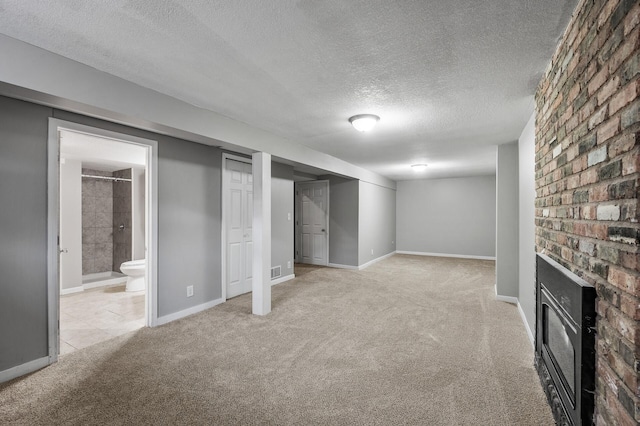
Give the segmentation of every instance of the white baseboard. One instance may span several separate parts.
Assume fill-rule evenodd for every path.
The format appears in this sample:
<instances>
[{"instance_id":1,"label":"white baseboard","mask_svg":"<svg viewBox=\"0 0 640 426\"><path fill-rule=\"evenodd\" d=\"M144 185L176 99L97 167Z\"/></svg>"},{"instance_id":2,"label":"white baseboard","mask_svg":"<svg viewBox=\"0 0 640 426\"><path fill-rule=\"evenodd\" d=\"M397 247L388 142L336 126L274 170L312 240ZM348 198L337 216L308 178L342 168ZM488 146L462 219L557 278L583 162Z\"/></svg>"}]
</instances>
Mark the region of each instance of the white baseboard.
<instances>
[{"instance_id":1,"label":"white baseboard","mask_svg":"<svg viewBox=\"0 0 640 426\"><path fill-rule=\"evenodd\" d=\"M115 277L108 280L94 282L83 284L83 289L86 290L101 287L108 287L126 284L127 280L127 276L123 277Z\"/></svg>"},{"instance_id":2,"label":"white baseboard","mask_svg":"<svg viewBox=\"0 0 640 426\"><path fill-rule=\"evenodd\" d=\"M109 280L93 282L85 284L76 287L64 289L60 289L60 295L66 295L81 292L92 289L96 288L107 287L112 287L126 284L127 280L127 276L123 278L113 278Z\"/></svg>"},{"instance_id":3,"label":"white baseboard","mask_svg":"<svg viewBox=\"0 0 640 426\"><path fill-rule=\"evenodd\" d=\"M211 308L215 306L224 302L225 301L221 298L212 301L189 308L181 311L170 314L160 317L158 317L155 326L160 326L179 319L198 313Z\"/></svg>"},{"instance_id":4,"label":"white baseboard","mask_svg":"<svg viewBox=\"0 0 640 426\"><path fill-rule=\"evenodd\" d=\"M16 366L0 372L0 383L3 383L26 374L36 371L49 365L49 357L47 356Z\"/></svg>"},{"instance_id":5,"label":"white baseboard","mask_svg":"<svg viewBox=\"0 0 640 426\"><path fill-rule=\"evenodd\" d=\"M60 291L60 295L64 295L76 293L84 291L84 287L82 286L78 286L73 288L61 289Z\"/></svg>"},{"instance_id":6,"label":"white baseboard","mask_svg":"<svg viewBox=\"0 0 640 426\"><path fill-rule=\"evenodd\" d=\"M497 290L497 285L494 285L495 295L496 300L505 302L510 303L516 305L518 304L518 300L517 297L498 295Z\"/></svg>"},{"instance_id":7,"label":"white baseboard","mask_svg":"<svg viewBox=\"0 0 640 426\"><path fill-rule=\"evenodd\" d=\"M395 252L398 254L416 255L421 256L445 257L456 258L472 259L483 260L496 260L496 256L486 256L464 255L457 254L435 253L423 252L407 251L403 251L399 250Z\"/></svg>"},{"instance_id":8,"label":"white baseboard","mask_svg":"<svg viewBox=\"0 0 640 426\"><path fill-rule=\"evenodd\" d=\"M517 304L518 310L525 327L528 336L531 344L535 349L534 337L531 329L530 328L527 320L523 310L518 300Z\"/></svg>"},{"instance_id":9,"label":"white baseboard","mask_svg":"<svg viewBox=\"0 0 640 426\"><path fill-rule=\"evenodd\" d=\"M329 263L327 266L329 267L336 268L354 270L358 270L358 266L349 265L337 264L333 263Z\"/></svg>"},{"instance_id":10,"label":"white baseboard","mask_svg":"<svg viewBox=\"0 0 640 426\"><path fill-rule=\"evenodd\" d=\"M272 280L271 283L272 286L275 285L288 281L295 278L295 274L291 274L289 275Z\"/></svg>"},{"instance_id":11,"label":"white baseboard","mask_svg":"<svg viewBox=\"0 0 640 426\"><path fill-rule=\"evenodd\" d=\"M378 262L388 258L396 254L396 250L392 252L384 255L370 261L358 267L358 270L362 270Z\"/></svg>"}]
</instances>

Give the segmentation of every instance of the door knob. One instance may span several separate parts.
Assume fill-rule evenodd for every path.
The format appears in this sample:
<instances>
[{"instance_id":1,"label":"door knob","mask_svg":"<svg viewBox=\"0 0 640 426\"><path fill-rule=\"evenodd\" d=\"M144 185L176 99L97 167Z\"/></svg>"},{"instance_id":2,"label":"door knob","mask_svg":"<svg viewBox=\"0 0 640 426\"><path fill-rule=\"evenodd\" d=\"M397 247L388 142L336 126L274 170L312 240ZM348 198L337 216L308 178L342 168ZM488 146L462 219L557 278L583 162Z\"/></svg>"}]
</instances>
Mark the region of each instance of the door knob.
<instances>
[{"instance_id":1,"label":"door knob","mask_svg":"<svg viewBox=\"0 0 640 426\"><path fill-rule=\"evenodd\" d=\"M321 232L325 232L325 229L322 229Z\"/></svg>"},{"instance_id":2,"label":"door knob","mask_svg":"<svg viewBox=\"0 0 640 426\"><path fill-rule=\"evenodd\" d=\"M59 248L59 252L62 253L68 253L68 249L64 248L63 250L63 248Z\"/></svg>"}]
</instances>

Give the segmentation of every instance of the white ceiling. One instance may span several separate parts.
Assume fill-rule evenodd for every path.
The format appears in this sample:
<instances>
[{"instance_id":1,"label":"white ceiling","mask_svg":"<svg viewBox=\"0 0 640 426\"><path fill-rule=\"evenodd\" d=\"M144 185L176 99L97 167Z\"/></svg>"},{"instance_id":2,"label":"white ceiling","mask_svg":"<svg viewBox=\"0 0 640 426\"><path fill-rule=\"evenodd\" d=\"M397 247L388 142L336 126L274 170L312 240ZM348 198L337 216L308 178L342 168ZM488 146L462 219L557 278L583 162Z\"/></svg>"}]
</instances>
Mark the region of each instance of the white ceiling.
<instances>
[{"instance_id":1,"label":"white ceiling","mask_svg":"<svg viewBox=\"0 0 640 426\"><path fill-rule=\"evenodd\" d=\"M229 1L195 0L187 2L175 0L68 0L62 1L0 0L0 32L143 86L227 116L397 180L421 177L445 177L495 173L495 145L516 141L533 110L533 93L578 0L325 0ZM347 118L359 113L375 113L382 118L374 133L362 134L351 128ZM427 162L430 166L423 175L411 171L410 164Z\"/></svg>"},{"instance_id":2,"label":"white ceiling","mask_svg":"<svg viewBox=\"0 0 640 426\"><path fill-rule=\"evenodd\" d=\"M82 161L82 168L87 168L112 172L118 170L129 168L144 168L146 164L147 148L134 144L73 131L62 130L59 132L60 144L60 155L62 159L72 159Z\"/></svg>"}]
</instances>

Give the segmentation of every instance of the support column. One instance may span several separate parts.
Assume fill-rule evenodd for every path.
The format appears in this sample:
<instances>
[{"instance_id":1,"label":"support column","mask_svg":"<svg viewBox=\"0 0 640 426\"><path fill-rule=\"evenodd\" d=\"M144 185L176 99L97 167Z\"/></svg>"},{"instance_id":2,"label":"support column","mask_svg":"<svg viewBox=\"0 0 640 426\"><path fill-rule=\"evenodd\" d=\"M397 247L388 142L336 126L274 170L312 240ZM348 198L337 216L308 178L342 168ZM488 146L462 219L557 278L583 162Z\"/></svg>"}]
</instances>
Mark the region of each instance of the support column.
<instances>
[{"instance_id":1,"label":"support column","mask_svg":"<svg viewBox=\"0 0 640 426\"><path fill-rule=\"evenodd\" d=\"M271 310L271 182L271 154L258 152L252 155L253 191L253 267L252 290L252 312L256 315L267 315Z\"/></svg>"}]
</instances>

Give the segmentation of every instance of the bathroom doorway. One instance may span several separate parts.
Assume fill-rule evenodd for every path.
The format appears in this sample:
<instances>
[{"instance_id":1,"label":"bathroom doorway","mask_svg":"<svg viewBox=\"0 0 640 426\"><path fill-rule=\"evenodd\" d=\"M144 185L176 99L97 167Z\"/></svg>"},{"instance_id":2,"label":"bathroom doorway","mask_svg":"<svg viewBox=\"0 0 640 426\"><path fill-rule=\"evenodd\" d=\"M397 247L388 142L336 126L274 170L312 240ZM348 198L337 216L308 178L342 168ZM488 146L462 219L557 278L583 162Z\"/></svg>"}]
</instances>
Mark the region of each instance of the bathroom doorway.
<instances>
[{"instance_id":1,"label":"bathroom doorway","mask_svg":"<svg viewBox=\"0 0 640 426\"><path fill-rule=\"evenodd\" d=\"M155 299L155 244L157 208L155 178L156 142L58 120L51 119L49 141L49 206L57 206L49 212L50 236L49 310L50 316L49 345L50 362L54 362L57 357L146 326L153 326L157 318Z\"/></svg>"}]
</instances>

